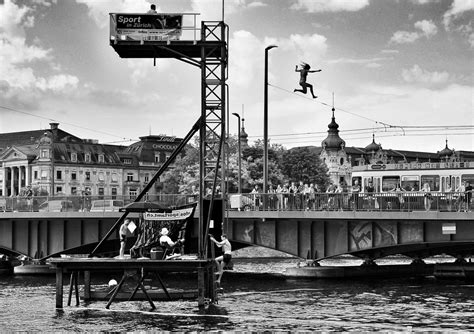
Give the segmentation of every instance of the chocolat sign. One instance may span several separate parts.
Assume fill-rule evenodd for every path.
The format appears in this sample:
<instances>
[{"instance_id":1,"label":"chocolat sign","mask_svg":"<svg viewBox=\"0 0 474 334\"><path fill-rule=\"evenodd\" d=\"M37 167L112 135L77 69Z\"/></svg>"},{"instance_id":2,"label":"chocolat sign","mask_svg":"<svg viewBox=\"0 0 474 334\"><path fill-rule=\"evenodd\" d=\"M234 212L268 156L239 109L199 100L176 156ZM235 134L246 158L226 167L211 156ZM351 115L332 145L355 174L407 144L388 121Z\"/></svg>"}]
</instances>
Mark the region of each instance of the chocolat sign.
<instances>
[{"instance_id":1,"label":"chocolat sign","mask_svg":"<svg viewBox=\"0 0 474 334\"><path fill-rule=\"evenodd\" d=\"M120 40L139 40L150 41L173 40L177 40L180 38L182 30L182 15L178 14L160 14L156 15L152 14L115 14L115 29L117 34L120 35Z\"/></svg>"}]
</instances>

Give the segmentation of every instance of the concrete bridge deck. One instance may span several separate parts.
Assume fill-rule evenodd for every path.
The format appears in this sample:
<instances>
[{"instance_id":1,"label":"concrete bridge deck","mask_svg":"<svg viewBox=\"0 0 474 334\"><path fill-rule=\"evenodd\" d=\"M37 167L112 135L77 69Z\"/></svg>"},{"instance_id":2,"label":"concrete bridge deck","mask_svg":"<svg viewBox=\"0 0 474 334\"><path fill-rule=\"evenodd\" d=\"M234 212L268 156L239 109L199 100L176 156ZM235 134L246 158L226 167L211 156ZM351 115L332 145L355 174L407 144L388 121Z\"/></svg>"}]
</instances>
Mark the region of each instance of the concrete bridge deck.
<instances>
[{"instance_id":1,"label":"concrete bridge deck","mask_svg":"<svg viewBox=\"0 0 474 334\"><path fill-rule=\"evenodd\" d=\"M403 254L416 258L421 258L438 254L448 254L461 257L474 254L474 214L470 212L413 211L409 212L360 211L229 211L224 222L224 228L235 248L257 245L274 249L303 258L320 259L343 254L352 254L363 258L374 259L394 254ZM33 258L40 258L61 253L88 253L109 230L121 214L117 212L0 212L0 252L8 255L23 254ZM119 253L118 231L104 244L104 253ZM190 240L197 237L196 223L189 232Z\"/></svg>"}]
</instances>

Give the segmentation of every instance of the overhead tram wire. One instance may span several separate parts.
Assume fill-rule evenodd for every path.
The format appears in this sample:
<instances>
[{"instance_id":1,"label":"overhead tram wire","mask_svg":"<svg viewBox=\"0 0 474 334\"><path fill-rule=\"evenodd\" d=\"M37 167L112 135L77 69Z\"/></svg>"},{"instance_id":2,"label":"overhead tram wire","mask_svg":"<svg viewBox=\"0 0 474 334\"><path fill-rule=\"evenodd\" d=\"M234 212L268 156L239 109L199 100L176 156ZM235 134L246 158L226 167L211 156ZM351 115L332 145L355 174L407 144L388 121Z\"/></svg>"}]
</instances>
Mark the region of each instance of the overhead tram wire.
<instances>
[{"instance_id":1,"label":"overhead tram wire","mask_svg":"<svg viewBox=\"0 0 474 334\"><path fill-rule=\"evenodd\" d=\"M380 121L375 120L344 109L338 107L338 108L334 107L335 110L338 110L348 114L354 115L354 116L368 120L377 124L380 124L385 131L388 129L394 129L398 128L402 130L404 136L406 133L405 129L410 128L428 129L429 128L446 130L456 128L474 128L474 126L465 125L457 126L417 126L397 125L393 125ZM319 104L333 108L333 106L321 101L318 101L313 99L296 93L281 87L268 83L269 86L273 87L286 92L290 94L296 95L301 98L307 99L313 102L319 103ZM344 131L350 131L349 129Z\"/></svg>"},{"instance_id":2,"label":"overhead tram wire","mask_svg":"<svg viewBox=\"0 0 474 334\"><path fill-rule=\"evenodd\" d=\"M0 105L0 108L7 110L24 114L30 116L48 120L51 121L72 126L78 128L89 131L99 133L106 135L111 136L122 139L121 143L122 142L129 141L136 141L136 139L122 137L117 135L108 133L103 131L93 129L81 126L66 122L64 122L47 117L30 113L13 108Z\"/></svg>"},{"instance_id":3,"label":"overhead tram wire","mask_svg":"<svg viewBox=\"0 0 474 334\"><path fill-rule=\"evenodd\" d=\"M268 85L286 92L312 101L335 109L352 115L358 117L368 120L377 124L381 124L382 125L386 128L400 128L405 134L405 131L402 126L393 125L380 121L375 120L349 111L345 110L341 108L336 108L332 105L330 105L327 103L320 101L315 101L314 99L303 96L290 91L286 89L269 83Z\"/></svg>"}]
</instances>

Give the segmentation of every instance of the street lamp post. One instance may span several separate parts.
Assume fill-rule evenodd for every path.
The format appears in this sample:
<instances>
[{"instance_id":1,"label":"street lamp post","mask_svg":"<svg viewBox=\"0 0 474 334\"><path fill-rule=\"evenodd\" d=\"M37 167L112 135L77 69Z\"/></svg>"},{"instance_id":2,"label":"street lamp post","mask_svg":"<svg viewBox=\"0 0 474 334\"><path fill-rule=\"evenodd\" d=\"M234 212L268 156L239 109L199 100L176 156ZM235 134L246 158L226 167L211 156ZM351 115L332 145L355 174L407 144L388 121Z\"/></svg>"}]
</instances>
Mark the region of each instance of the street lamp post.
<instances>
[{"instance_id":1,"label":"street lamp post","mask_svg":"<svg viewBox=\"0 0 474 334\"><path fill-rule=\"evenodd\" d=\"M241 194L242 192L242 188L241 190L242 185L241 178L241 120L240 115L236 113L231 113L238 118L238 193Z\"/></svg>"},{"instance_id":2,"label":"street lamp post","mask_svg":"<svg viewBox=\"0 0 474 334\"><path fill-rule=\"evenodd\" d=\"M264 153L263 160L263 191L264 195L267 191L268 185L268 51L273 48L278 47L275 45L270 45L265 48L265 61L264 84L264 132L263 139L264 145L263 149ZM263 197L264 203L264 208L266 203L265 196Z\"/></svg>"}]
</instances>

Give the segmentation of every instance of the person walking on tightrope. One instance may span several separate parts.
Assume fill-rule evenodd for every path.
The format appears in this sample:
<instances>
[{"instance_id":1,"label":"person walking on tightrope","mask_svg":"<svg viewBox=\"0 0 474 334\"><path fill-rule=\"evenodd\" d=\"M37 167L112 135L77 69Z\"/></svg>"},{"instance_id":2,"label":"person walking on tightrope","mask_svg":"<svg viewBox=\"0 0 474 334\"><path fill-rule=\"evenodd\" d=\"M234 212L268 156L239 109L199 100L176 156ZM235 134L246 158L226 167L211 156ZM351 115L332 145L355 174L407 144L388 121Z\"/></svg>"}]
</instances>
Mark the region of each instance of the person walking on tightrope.
<instances>
[{"instance_id":1,"label":"person walking on tightrope","mask_svg":"<svg viewBox=\"0 0 474 334\"><path fill-rule=\"evenodd\" d=\"M306 63L302 63L301 65L301 69L298 69L298 65L296 65L295 72L300 72L300 79L299 83L302 88L303 89L294 89L294 92L300 92L304 94L308 93L307 92L308 87L310 91L313 97L313 98L317 98L313 91L313 86L310 84L306 82L308 73L313 73L323 71L321 69L317 70L310 70L310 65Z\"/></svg>"},{"instance_id":2,"label":"person walking on tightrope","mask_svg":"<svg viewBox=\"0 0 474 334\"><path fill-rule=\"evenodd\" d=\"M210 236L210 240L214 242L217 246L222 248L224 253L223 255L216 258L215 259L216 262L218 267L219 273L218 278L216 281L219 285L223 274L224 266L230 263L232 257L231 255L232 247L231 249L231 244L227 238L228 237L224 234L221 235L221 241L220 242L215 239L211 234Z\"/></svg>"}]
</instances>

